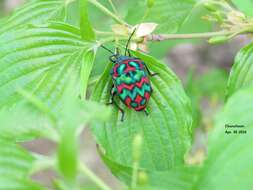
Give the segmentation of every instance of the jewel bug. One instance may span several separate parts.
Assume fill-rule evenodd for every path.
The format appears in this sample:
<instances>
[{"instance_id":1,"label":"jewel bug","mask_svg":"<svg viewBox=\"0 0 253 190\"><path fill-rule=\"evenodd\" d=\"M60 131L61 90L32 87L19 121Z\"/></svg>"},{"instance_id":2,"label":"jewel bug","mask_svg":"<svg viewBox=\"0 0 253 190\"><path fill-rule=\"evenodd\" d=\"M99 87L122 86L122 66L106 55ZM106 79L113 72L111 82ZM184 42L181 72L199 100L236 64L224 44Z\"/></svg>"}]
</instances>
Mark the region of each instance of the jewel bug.
<instances>
[{"instance_id":1,"label":"jewel bug","mask_svg":"<svg viewBox=\"0 0 253 190\"><path fill-rule=\"evenodd\" d=\"M116 102L114 98L118 96L121 101L129 108L133 109L136 111L144 111L147 116L148 114L146 108L153 90L150 83L149 76L154 76L158 73L151 73L144 61L139 58L132 56L130 51L128 47L132 37L134 35L136 28L131 34L128 39L127 43L125 47L125 51L124 55L120 54L117 48L116 54L109 49L102 45L100 46L104 49L108 51L113 54L108 58L113 64L110 74L112 78L113 84L111 88L111 96L110 101L107 105L113 104L120 110L121 114L121 121L125 120L124 119L124 111Z\"/></svg>"}]
</instances>

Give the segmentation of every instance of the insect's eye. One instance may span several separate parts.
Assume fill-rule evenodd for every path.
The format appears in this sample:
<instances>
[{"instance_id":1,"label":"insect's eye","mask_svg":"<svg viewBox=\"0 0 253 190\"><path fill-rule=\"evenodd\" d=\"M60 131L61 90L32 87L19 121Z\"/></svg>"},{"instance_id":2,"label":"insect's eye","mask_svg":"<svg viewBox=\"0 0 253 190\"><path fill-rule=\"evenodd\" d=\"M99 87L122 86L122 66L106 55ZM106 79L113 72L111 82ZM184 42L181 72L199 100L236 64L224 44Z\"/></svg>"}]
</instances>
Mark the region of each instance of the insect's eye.
<instances>
[{"instance_id":1,"label":"insect's eye","mask_svg":"<svg viewBox=\"0 0 253 190\"><path fill-rule=\"evenodd\" d=\"M116 62L117 58L115 55L113 55L109 57L109 60L114 63Z\"/></svg>"}]
</instances>

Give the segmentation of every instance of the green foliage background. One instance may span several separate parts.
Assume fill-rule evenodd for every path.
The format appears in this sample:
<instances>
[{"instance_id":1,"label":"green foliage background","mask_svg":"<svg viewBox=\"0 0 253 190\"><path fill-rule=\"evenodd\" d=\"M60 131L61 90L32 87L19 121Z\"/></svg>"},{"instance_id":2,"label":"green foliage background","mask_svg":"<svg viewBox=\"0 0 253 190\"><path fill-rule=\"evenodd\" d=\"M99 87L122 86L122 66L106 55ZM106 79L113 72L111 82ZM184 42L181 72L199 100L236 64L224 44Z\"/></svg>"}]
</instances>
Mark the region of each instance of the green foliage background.
<instances>
[{"instance_id":1,"label":"green foliage background","mask_svg":"<svg viewBox=\"0 0 253 190\"><path fill-rule=\"evenodd\" d=\"M78 138L84 126L90 127L98 145L98 151L105 164L123 184L121 189L202 189L250 189L253 185L252 151L253 123L252 119L253 107L251 103L253 99L252 80L252 43L239 51L227 81L227 76L221 70L214 70L197 80L193 79L194 71L190 72L185 88L174 72L160 60L169 48L184 42L197 43L200 41L191 39L180 41L175 40L150 44L151 55L133 51L134 56L141 58L152 71L160 74L150 79L154 90L148 108L151 114L148 118L142 113L137 113L123 106L126 111L126 121L120 122L118 109L104 106L109 100L109 88L112 82L108 73L112 65L108 63L108 53L99 49L100 43L106 43L111 48L124 44L126 38L118 38L119 42L114 43L115 36L111 31L111 26L116 23L134 25L144 22L154 22L158 24L155 33L173 33L210 32L213 25L200 18L208 12L199 0L115 1L117 12L115 12L110 0L83 0L77 1L49 0L32 0L27 2L10 15L0 20L0 186L0 190L10 190L45 189L49 188L32 180L31 175L49 167L59 175L54 179L54 185L50 188L64 190L89 189L79 181L82 175L86 176L100 189L111 189L79 160ZM195 128L199 127L201 118L199 103L203 97L214 97L218 97L225 104L212 120L214 126L208 133L207 155L200 165L190 165L185 163L192 144ZM58 145L57 151L53 156L38 155L24 149L19 142L30 141L40 137L50 139ZM252 15L249 8L253 8L252 0L242 1L234 0L230 2L250 19ZM226 135L224 127L227 123L244 125L247 134L238 134ZM100 31L104 31L108 35L103 35Z\"/></svg>"}]
</instances>

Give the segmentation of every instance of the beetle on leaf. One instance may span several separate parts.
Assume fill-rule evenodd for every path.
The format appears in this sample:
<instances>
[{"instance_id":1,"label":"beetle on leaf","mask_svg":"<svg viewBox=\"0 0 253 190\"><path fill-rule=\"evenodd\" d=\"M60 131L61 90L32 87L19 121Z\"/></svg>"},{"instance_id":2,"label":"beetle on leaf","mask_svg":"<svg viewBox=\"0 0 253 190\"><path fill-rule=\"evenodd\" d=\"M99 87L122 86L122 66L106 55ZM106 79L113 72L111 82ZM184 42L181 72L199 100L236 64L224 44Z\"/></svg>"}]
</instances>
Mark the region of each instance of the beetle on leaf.
<instances>
[{"instance_id":1,"label":"beetle on leaf","mask_svg":"<svg viewBox=\"0 0 253 190\"><path fill-rule=\"evenodd\" d=\"M120 100L128 107L133 109L136 111L144 111L147 116L148 114L146 108L152 93L152 89L150 81L148 76L154 76L158 73L151 73L145 63L140 59L136 57L131 56L131 52L128 48L130 41L136 30L136 28L130 36L125 47L125 51L124 55L120 54L117 48L116 54L101 44L101 47L113 54L109 58L112 63L114 64L112 69L110 73L112 77L113 83L111 90L111 97L110 102L106 105L114 104L122 113L121 117L121 121L125 120L124 119L124 110L118 105L114 99L116 95L119 96Z\"/></svg>"}]
</instances>

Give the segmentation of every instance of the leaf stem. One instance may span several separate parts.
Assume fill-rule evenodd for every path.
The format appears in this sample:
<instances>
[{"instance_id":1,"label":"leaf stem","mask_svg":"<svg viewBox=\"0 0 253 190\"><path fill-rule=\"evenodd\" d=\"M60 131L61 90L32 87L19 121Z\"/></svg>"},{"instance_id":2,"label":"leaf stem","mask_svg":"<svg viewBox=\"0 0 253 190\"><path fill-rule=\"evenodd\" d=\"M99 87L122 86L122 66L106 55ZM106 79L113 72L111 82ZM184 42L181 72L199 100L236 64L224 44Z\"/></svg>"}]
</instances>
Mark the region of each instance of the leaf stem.
<instances>
[{"instance_id":1,"label":"leaf stem","mask_svg":"<svg viewBox=\"0 0 253 190\"><path fill-rule=\"evenodd\" d=\"M55 164L56 165L55 161L56 163L55 159L53 159L44 155L39 154L35 153L31 154L34 156L35 160L35 162L34 162L32 167L30 171L30 175L32 175L36 173L46 169L50 169L54 168Z\"/></svg>"},{"instance_id":2,"label":"leaf stem","mask_svg":"<svg viewBox=\"0 0 253 190\"><path fill-rule=\"evenodd\" d=\"M183 34L152 34L148 36L148 40L151 41L162 41L174 39L203 39L218 36L232 35L233 34L237 32L235 31L218 31L216 32L199 33Z\"/></svg>"},{"instance_id":3,"label":"leaf stem","mask_svg":"<svg viewBox=\"0 0 253 190\"><path fill-rule=\"evenodd\" d=\"M139 161L135 161L132 166L133 166L133 170L131 183L131 187L132 189L136 188L137 184L138 172L139 165Z\"/></svg>"},{"instance_id":4,"label":"leaf stem","mask_svg":"<svg viewBox=\"0 0 253 190\"><path fill-rule=\"evenodd\" d=\"M75 1L76 0L65 0L65 5L67 5Z\"/></svg>"},{"instance_id":5,"label":"leaf stem","mask_svg":"<svg viewBox=\"0 0 253 190\"><path fill-rule=\"evenodd\" d=\"M108 186L97 176L84 164L82 163L80 163L79 168L82 173L88 177L102 190L110 190L112 189Z\"/></svg>"},{"instance_id":6,"label":"leaf stem","mask_svg":"<svg viewBox=\"0 0 253 190\"><path fill-rule=\"evenodd\" d=\"M110 4L115 14L118 14L117 10L114 5L112 1L113 0L108 0L108 1Z\"/></svg>"},{"instance_id":7,"label":"leaf stem","mask_svg":"<svg viewBox=\"0 0 253 190\"><path fill-rule=\"evenodd\" d=\"M91 77L88 84L90 86L94 85L99 79L100 77L100 75L92 77Z\"/></svg>"},{"instance_id":8,"label":"leaf stem","mask_svg":"<svg viewBox=\"0 0 253 190\"><path fill-rule=\"evenodd\" d=\"M146 40L156 42L164 41L168 40L185 39L207 39L212 37L221 36L228 36L229 39L238 35L248 34L249 33L253 33L253 29L252 27L248 27L250 28L247 28L239 30L233 30L229 31L227 30L212 32L203 33L199 33L179 34L151 34L147 36L146 35ZM115 40L115 36L113 37L109 37L104 39L100 41L98 41L98 45L116 41ZM143 41L143 36L142 38L138 38L134 37L132 40L136 42L140 42ZM125 40L128 38L125 36L119 36L118 35L117 40Z\"/></svg>"},{"instance_id":9,"label":"leaf stem","mask_svg":"<svg viewBox=\"0 0 253 190\"><path fill-rule=\"evenodd\" d=\"M90 4L91 3L103 12L114 19L115 21L119 23L120 24L129 26L128 25L128 24L120 18L105 7L96 0L89 0Z\"/></svg>"},{"instance_id":10,"label":"leaf stem","mask_svg":"<svg viewBox=\"0 0 253 190\"><path fill-rule=\"evenodd\" d=\"M208 38L216 36L229 35L236 33L235 31L218 31L218 32L200 33L182 34L151 34L147 36L147 40L150 41L160 41L182 39L195 39ZM105 39L100 41L99 43L102 44L115 41L115 37L109 37ZM120 37L119 35L118 39L121 40L125 40L128 38L124 36ZM141 41L141 39L139 38L133 38L133 41Z\"/></svg>"},{"instance_id":11,"label":"leaf stem","mask_svg":"<svg viewBox=\"0 0 253 190\"><path fill-rule=\"evenodd\" d=\"M112 32L104 31L94 30L96 34L100 35L104 35L111 36L116 35Z\"/></svg>"}]
</instances>

